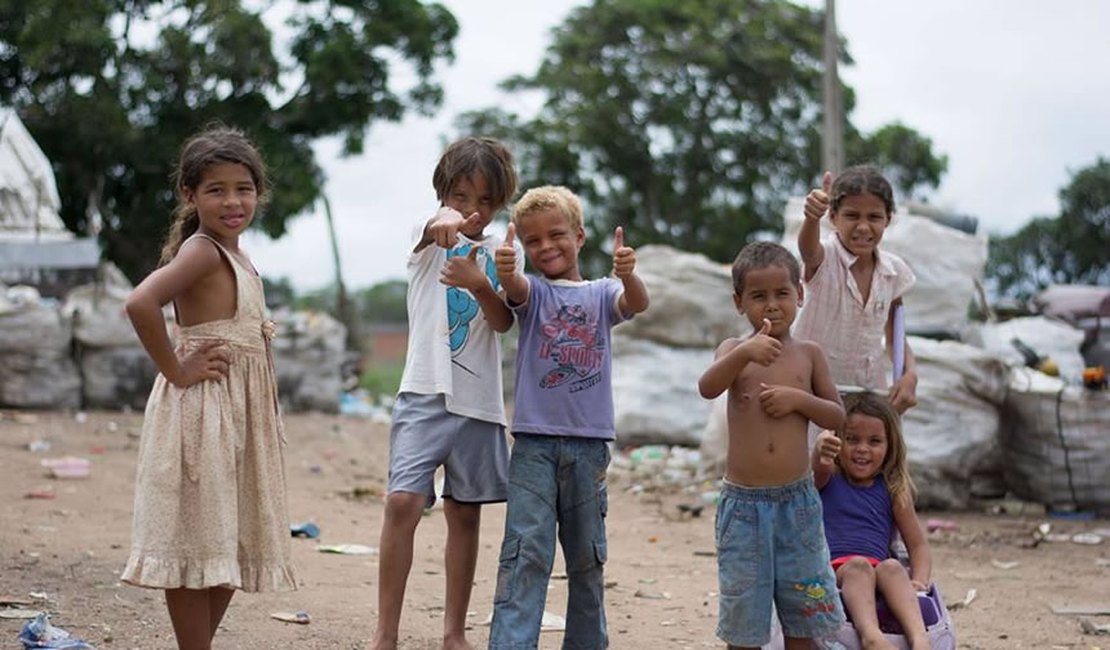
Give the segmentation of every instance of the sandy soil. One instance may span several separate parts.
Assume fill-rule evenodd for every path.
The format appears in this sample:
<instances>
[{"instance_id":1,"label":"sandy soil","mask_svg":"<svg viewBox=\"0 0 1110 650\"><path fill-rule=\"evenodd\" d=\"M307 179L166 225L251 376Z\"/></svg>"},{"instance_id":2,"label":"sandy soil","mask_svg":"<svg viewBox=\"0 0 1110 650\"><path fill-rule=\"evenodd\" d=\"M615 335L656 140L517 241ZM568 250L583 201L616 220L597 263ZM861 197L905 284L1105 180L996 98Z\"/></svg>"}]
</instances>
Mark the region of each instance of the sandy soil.
<instances>
[{"instance_id":1,"label":"sandy soil","mask_svg":"<svg viewBox=\"0 0 1110 650\"><path fill-rule=\"evenodd\" d=\"M140 414L92 413L82 418L60 413L8 414L0 416L0 597L52 612L52 622L102 649L158 649L175 647L160 592L119 585L116 579L127 555ZM321 540L292 540L303 588L290 594L236 595L216 639L216 648L257 649L290 648L365 649L376 615L377 557L317 553L316 543L378 545L388 441L387 427L364 420L318 415L295 415L288 418L289 444L286 457L292 521L314 521L322 530ZM1109 529L1110 522L976 513L923 513L921 517L950 519L959 529L930 533L935 556L935 578L950 607L975 589L976 599L951 613L961 648L1110 648L1110 636L1084 635L1076 615L1054 614L1051 606L1110 609L1110 538L1095 546L1054 540L1030 548L1032 529L1047 520L1054 536ZM660 488L617 469L611 478L607 607L613 648L721 648L713 636L717 609L712 504L694 518L676 506L696 502L705 485ZM420 524L402 624L403 648L437 649L442 626L444 521L435 510ZM485 510L482 547L471 607L471 642L484 648L505 507L492 505ZM79 481L47 478L40 460L65 455L81 456L92 461L91 477ZM0 647L18 647L17 636L23 621L4 618L0 609ZM566 594L565 580L554 579L547 610L561 615ZM311 625L288 624L271 618L273 612L299 610L310 612ZM560 632L543 633L541 648L559 648ZM26 498L27 492L52 491L54 498ZM29 443L49 441L50 450L31 451ZM1086 617L1097 625L1110 622L1106 615Z\"/></svg>"}]
</instances>

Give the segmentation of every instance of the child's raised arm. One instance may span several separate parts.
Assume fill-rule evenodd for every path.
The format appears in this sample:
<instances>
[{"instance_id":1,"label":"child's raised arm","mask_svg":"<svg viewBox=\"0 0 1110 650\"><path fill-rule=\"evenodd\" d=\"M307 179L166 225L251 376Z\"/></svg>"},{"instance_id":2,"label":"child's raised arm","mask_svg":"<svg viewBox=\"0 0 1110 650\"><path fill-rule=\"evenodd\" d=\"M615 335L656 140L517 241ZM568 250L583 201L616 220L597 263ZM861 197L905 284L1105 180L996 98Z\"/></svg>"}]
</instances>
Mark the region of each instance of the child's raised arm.
<instances>
[{"instance_id":1,"label":"child's raised arm","mask_svg":"<svg viewBox=\"0 0 1110 650\"><path fill-rule=\"evenodd\" d=\"M745 340L730 338L721 343L716 351L714 361L698 380L699 391L703 398L714 399L729 388L749 362L753 362L766 366L771 364L782 353L782 342L769 335L771 324L769 320L764 319L762 328Z\"/></svg>"},{"instance_id":2,"label":"child's raised arm","mask_svg":"<svg viewBox=\"0 0 1110 650\"><path fill-rule=\"evenodd\" d=\"M831 172L825 171L822 180L822 188L813 190L806 197L804 209L804 218L798 237L798 243L800 255L803 262L803 272L805 281L811 279L824 260L824 249L820 241L820 220L828 211L830 203L829 193L831 189L832 179Z\"/></svg>"},{"instance_id":3,"label":"child's raised arm","mask_svg":"<svg viewBox=\"0 0 1110 650\"><path fill-rule=\"evenodd\" d=\"M927 591L931 578L931 571L932 561L930 548L913 505L912 496L905 494L893 504L893 510L894 522L906 546L910 562L910 580L916 590L921 591Z\"/></svg>"},{"instance_id":4,"label":"child's raised arm","mask_svg":"<svg viewBox=\"0 0 1110 650\"><path fill-rule=\"evenodd\" d=\"M171 384L183 388L204 380L218 380L227 374L229 360L225 350L217 348L220 342L213 342L187 354L179 359L172 346L162 313L162 307L202 279L222 267L221 257L214 245L200 241L192 245L184 245L169 263L153 272L132 291L125 304L125 310L144 348L159 370Z\"/></svg>"},{"instance_id":5,"label":"child's raised arm","mask_svg":"<svg viewBox=\"0 0 1110 650\"><path fill-rule=\"evenodd\" d=\"M475 212L465 217L455 210L447 206L441 206L434 216L425 225L421 239L413 249L413 253L417 253L433 243L442 248L453 248L458 242L458 232L469 227L481 219L480 213Z\"/></svg>"},{"instance_id":6,"label":"child's raised arm","mask_svg":"<svg viewBox=\"0 0 1110 650\"><path fill-rule=\"evenodd\" d=\"M623 228L619 226L615 230L614 241L613 266L615 276L622 281L624 289L618 303L618 307L622 314L635 314L645 311L649 304L649 297L645 286L642 281L635 273L635 265L636 261L634 249L624 245Z\"/></svg>"},{"instance_id":7,"label":"child's raised arm","mask_svg":"<svg viewBox=\"0 0 1110 650\"><path fill-rule=\"evenodd\" d=\"M509 222L504 241L495 253L495 262L498 279L505 293L505 297L510 305L520 305L526 302L528 298L530 286L527 279L519 269L517 255L514 245L515 233L515 224Z\"/></svg>"}]
</instances>

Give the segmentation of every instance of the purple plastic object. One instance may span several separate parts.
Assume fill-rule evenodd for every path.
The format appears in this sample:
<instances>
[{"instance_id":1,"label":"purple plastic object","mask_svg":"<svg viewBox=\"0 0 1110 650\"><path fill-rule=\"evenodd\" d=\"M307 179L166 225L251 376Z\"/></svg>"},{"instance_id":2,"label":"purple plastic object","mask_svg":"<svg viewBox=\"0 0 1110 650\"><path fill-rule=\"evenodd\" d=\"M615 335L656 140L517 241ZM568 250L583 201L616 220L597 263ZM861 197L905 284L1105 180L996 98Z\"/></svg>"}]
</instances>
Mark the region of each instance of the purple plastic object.
<instances>
[{"instance_id":1,"label":"purple plastic object","mask_svg":"<svg viewBox=\"0 0 1110 650\"><path fill-rule=\"evenodd\" d=\"M893 318L893 348L892 352L893 372L892 383L896 383L904 373L905 353L905 319L904 306L899 303L894 307Z\"/></svg>"},{"instance_id":2,"label":"purple plastic object","mask_svg":"<svg viewBox=\"0 0 1110 650\"><path fill-rule=\"evenodd\" d=\"M933 650L956 650L956 642L953 625L936 584L931 584L927 592L919 594L918 598L927 632ZM814 642L815 647L824 650L860 650L861 646L856 630L849 619L835 634ZM880 626L887 640L900 650L909 650L909 646L898 623L880 597L877 603L878 615Z\"/></svg>"}]
</instances>

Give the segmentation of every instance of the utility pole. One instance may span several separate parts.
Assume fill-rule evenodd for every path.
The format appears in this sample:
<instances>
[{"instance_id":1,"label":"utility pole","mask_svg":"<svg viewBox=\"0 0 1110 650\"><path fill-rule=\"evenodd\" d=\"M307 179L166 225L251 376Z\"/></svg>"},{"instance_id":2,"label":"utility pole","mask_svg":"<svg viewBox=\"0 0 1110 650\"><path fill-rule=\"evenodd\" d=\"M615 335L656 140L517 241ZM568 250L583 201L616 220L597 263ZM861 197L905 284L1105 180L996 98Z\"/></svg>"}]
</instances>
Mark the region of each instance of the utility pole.
<instances>
[{"instance_id":1,"label":"utility pole","mask_svg":"<svg viewBox=\"0 0 1110 650\"><path fill-rule=\"evenodd\" d=\"M845 166L843 126L843 109L840 84L838 74L838 64L839 42L835 18L835 0L826 0L824 43L824 56L823 93L824 115L822 137L822 161L823 169L831 172L835 177Z\"/></svg>"},{"instance_id":2,"label":"utility pole","mask_svg":"<svg viewBox=\"0 0 1110 650\"><path fill-rule=\"evenodd\" d=\"M338 320L345 326L347 333L345 344L348 350L361 350L361 342L356 321L351 310L344 282L342 278L340 258L330 203L326 195L321 195L329 232L336 277L337 301L336 307Z\"/></svg>"}]
</instances>

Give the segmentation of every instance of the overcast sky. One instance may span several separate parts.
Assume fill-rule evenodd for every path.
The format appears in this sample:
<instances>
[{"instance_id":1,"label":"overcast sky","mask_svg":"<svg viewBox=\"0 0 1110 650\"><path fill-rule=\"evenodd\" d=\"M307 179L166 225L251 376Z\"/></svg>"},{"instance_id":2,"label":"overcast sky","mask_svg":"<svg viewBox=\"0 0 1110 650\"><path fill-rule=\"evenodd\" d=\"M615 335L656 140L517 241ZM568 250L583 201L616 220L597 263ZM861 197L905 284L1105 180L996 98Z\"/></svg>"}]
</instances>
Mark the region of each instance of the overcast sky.
<instances>
[{"instance_id":1,"label":"overcast sky","mask_svg":"<svg viewBox=\"0 0 1110 650\"><path fill-rule=\"evenodd\" d=\"M852 122L866 132L897 120L932 138L935 150L949 156L949 168L932 202L951 211L975 216L988 233L1010 233L1033 217L1058 214L1057 194L1074 172L1110 155L1110 1L1096 0L840 0L836 20L856 64L841 67L841 76L858 94ZM550 32L580 0L441 0L461 23L454 64L440 71L445 93L443 109L433 118L410 118L398 124L373 123L363 156L341 159L337 141L321 141L315 150L328 178L326 188L336 223L345 285L356 290L389 279L404 278L408 236L414 221L431 215L436 206L430 176L457 113L493 105L531 116L537 100L504 95L495 85L508 76L534 72L549 41ZM294 220L287 235L277 242L253 233L244 242L264 276L289 278L298 291L320 288L335 278L322 209Z\"/></svg>"}]
</instances>

